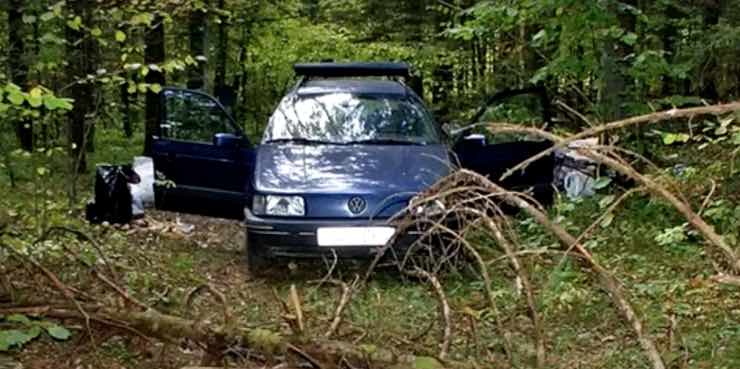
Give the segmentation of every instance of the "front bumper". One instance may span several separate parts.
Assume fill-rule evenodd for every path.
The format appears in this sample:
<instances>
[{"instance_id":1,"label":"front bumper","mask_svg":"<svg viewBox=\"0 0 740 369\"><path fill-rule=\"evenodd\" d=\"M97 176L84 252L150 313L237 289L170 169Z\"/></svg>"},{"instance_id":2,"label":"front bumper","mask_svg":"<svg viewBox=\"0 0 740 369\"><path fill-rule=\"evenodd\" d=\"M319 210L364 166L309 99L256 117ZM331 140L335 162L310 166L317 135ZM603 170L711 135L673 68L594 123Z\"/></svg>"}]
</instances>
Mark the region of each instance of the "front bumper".
<instances>
[{"instance_id":1,"label":"front bumper","mask_svg":"<svg viewBox=\"0 0 740 369\"><path fill-rule=\"evenodd\" d=\"M263 255L269 257L304 257L311 258L320 257L325 255L346 258L367 258L375 256L383 246L346 246L322 247L318 245L316 232L319 227L346 227L389 226L388 219L369 220L365 219L346 219L336 220L314 219L286 219L270 217L257 217L245 208L245 222L248 247L254 247ZM419 238L422 232L416 231L411 231L396 236L392 246L395 251L405 250Z\"/></svg>"}]
</instances>

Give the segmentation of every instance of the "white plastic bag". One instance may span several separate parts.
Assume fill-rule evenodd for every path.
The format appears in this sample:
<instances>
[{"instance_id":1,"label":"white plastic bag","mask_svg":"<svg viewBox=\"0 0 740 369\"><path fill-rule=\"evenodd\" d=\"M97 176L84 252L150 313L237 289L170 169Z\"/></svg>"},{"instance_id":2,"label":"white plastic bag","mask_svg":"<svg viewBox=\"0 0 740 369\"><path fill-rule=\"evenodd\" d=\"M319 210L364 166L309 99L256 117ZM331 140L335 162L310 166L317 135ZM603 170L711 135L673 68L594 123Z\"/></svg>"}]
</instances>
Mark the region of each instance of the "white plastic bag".
<instances>
[{"instance_id":1,"label":"white plastic bag","mask_svg":"<svg viewBox=\"0 0 740 369\"><path fill-rule=\"evenodd\" d=\"M136 184L131 184L132 204L133 216L142 216L145 208L150 208L154 207L154 191L153 187L154 181L154 167L152 159L150 157L138 156L133 159L133 168L140 178L140 182Z\"/></svg>"},{"instance_id":2,"label":"white plastic bag","mask_svg":"<svg viewBox=\"0 0 740 369\"><path fill-rule=\"evenodd\" d=\"M555 153L556 163L554 179L555 185L558 189L563 190L570 199L593 196L595 193L594 185L596 174L597 163L590 159L578 153L577 149L581 147L586 147L598 145L598 139L594 138L589 139L577 140L570 143L566 148L560 149L556 149Z\"/></svg>"}]
</instances>

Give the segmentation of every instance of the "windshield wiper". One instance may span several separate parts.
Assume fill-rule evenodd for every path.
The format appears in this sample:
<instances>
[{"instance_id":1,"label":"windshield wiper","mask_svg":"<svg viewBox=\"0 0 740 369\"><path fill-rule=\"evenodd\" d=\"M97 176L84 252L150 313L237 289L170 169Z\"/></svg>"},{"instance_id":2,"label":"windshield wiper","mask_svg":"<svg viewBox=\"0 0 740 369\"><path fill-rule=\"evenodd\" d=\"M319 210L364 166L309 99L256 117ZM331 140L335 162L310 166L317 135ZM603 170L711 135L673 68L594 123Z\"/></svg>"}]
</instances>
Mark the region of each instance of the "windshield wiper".
<instances>
[{"instance_id":1,"label":"windshield wiper","mask_svg":"<svg viewBox=\"0 0 740 369\"><path fill-rule=\"evenodd\" d=\"M323 140L319 140L302 138L281 138L279 139L273 139L264 142L267 143L290 143L306 145L327 145L338 144L330 141Z\"/></svg>"},{"instance_id":2,"label":"windshield wiper","mask_svg":"<svg viewBox=\"0 0 740 369\"><path fill-rule=\"evenodd\" d=\"M423 145L427 144L423 142L418 142L406 140L392 139L367 139L363 140L358 140L345 142L345 144L351 145L352 144L357 144L378 145Z\"/></svg>"}]
</instances>

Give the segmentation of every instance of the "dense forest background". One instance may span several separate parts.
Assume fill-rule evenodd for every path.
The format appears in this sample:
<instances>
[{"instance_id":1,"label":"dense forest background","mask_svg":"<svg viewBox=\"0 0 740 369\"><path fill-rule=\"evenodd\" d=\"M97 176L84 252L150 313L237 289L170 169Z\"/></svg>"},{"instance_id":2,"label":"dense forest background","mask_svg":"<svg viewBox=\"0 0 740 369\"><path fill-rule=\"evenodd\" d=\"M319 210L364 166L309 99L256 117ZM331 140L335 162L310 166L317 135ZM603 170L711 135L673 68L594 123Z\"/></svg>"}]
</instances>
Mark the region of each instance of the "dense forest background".
<instances>
[{"instance_id":1,"label":"dense forest background","mask_svg":"<svg viewBox=\"0 0 740 369\"><path fill-rule=\"evenodd\" d=\"M70 170L86 171L90 166L85 157L105 135L123 135L127 146L140 147L146 127L152 128L158 114L156 94L165 84L201 89L218 97L250 134L257 138L275 104L293 82L292 63L333 59L339 61L406 61L412 65L426 100L434 107L440 121L465 121L485 97L498 90L537 84L546 85L551 96L598 122L661 109L730 100L740 94L740 6L736 0L648 1L633 0L455 1L298 0L273 2L244 0L110 1L76 0L72 1L6 0L2 8L0 54L0 119L3 125L2 150L6 171L13 172L10 155L17 149L67 151L73 159ZM523 118L509 110L501 118Z\"/></svg>"},{"instance_id":2,"label":"dense forest background","mask_svg":"<svg viewBox=\"0 0 740 369\"><path fill-rule=\"evenodd\" d=\"M367 358L376 353L386 365L410 353L421 355L414 368L439 368L444 355L450 368L740 368L740 265L737 261L740 221L740 0L281 0L0 0L0 247L0 369L8 357L31 368L177 368L202 364L269 365L288 358L307 368L312 359L325 360L323 367L372 367ZM502 90L544 86L555 118L545 127L535 102L525 99L490 106L477 121L494 123L480 129L533 134L555 141L599 135L603 144L587 152L610 160L621 176L599 176L591 198L572 198L559 193L549 208L510 217L470 217L477 227L453 241L475 257L456 268L400 269L386 273L328 262L275 264L272 278L256 278L245 271L244 227L240 223L152 210L143 218L127 225L91 224L84 220L84 207L92 192L95 163L126 163L146 152L161 112L158 94L166 85L199 89L218 98L255 142L280 98L295 84L292 63L326 61L404 61L414 68L408 83L421 92L439 122L462 125L473 122L482 103ZM459 203L514 195L501 189L483 195L469 188L490 190L495 184L460 170L434 187ZM604 128L603 123L650 113L627 124ZM273 349L277 347L289 353L275 360ZM489 207L476 214L495 214Z\"/></svg>"}]
</instances>

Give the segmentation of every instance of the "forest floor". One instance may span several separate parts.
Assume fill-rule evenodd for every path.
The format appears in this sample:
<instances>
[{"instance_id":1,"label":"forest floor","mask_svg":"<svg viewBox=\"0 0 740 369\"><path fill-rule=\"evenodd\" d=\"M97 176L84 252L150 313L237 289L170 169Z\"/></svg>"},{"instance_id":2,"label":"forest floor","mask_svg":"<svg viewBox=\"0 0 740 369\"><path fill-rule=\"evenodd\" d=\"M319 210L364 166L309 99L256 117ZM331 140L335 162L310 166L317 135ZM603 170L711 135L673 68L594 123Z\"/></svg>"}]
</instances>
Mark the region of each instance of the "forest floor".
<instances>
[{"instance_id":1,"label":"forest floor","mask_svg":"<svg viewBox=\"0 0 740 369\"><path fill-rule=\"evenodd\" d=\"M317 286L329 267L323 262L282 262L272 268L265 278L253 278L247 273L244 260L243 229L239 223L192 216L154 212L140 225L123 228L97 227L107 256L123 274L126 286L141 301L163 312L206 321L221 321L223 306L210 297L198 298L192 306L186 306L186 297L193 288L208 282L224 294L233 315L242 327L266 327L290 334L279 299L286 300L291 285L295 285L302 299L307 337L323 335L329 325L341 291L331 285ZM682 356L670 357L673 367L713 368L737 368L740 360L740 290L713 284L704 273L707 267L697 251L671 256L671 263L664 255L642 252L643 245L613 244L599 250L611 260L631 260L615 267L631 291L637 307L646 317L651 334L666 352L675 352ZM546 326L549 359L547 367L582 368L618 367L631 368L648 367L629 329L614 312L604 292L596 291L590 278L568 265L555 276L550 270L543 283L554 290L541 292ZM337 337L343 340L393 348L401 352L436 353L441 337L436 299L425 284L403 278L393 269L378 270L367 287L353 297ZM175 368L198 364L202 353L189 347L151 342L103 327L95 330L93 341L82 324L74 323L68 326L74 334L67 343L42 338L15 354L26 368ZM463 273L446 279L444 285L453 310L454 334L452 357L490 363L494 367L508 367L502 338L495 328L478 280ZM504 323L516 348L516 361L531 366L534 349L530 336L531 326L522 307L501 302L506 315ZM96 291L101 288L71 261L61 258L49 267L65 277L65 282L86 291ZM503 300L512 296L511 272L501 267L496 288ZM355 273L364 273L364 263L352 263L336 269L332 277L349 282ZM103 299L106 294L89 292Z\"/></svg>"},{"instance_id":2,"label":"forest floor","mask_svg":"<svg viewBox=\"0 0 740 369\"><path fill-rule=\"evenodd\" d=\"M114 305L121 303L117 295L90 274L91 265L104 271L105 263L87 242L68 235L39 240L44 228L55 224L80 230L95 240L119 276L118 283L141 302L162 312L204 322L222 323L224 304L207 294L199 295L191 305L186 302L192 290L207 283L223 294L237 326L269 328L287 335L292 333L281 301L286 301L294 285L302 304L305 337L321 337L328 329L342 291L333 284L320 282L330 268L331 261L282 261L273 266L265 277L255 278L247 273L244 257L244 229L239 222L152 211L144 220L122 227L86 224L80 214L60 203L65 191L57 185L22 186L11 189L7 182L0 181L0 188L9 195L0 199L0 221L9 230L0 240L33 255L71 287L83 292L91 300ZM685 221L664 203L639 195L625 201L613 218L585 243L603 264L618 277L669 368L697 368L734 369L740 367L740 287L716 283L716 269L697 236L680 225ZM530 220L519 218L520 243L528 252L537 306L544 325L548 368L647 368L651 367L627 323L619 316L594 276L556 253L555 240L538 229ZM466 270L444 276L442 283L452 311L453 333L449 357L493 368L534 367L534 348L531 323L515 275L500 254L487 254L499 311L489 309L481 280L474 273ZM390 348L397 352L437 355L442 337L438 300L428 284L402 276L393 267L376 270L368 284L354 294L334 338L359 344ZM57 340L45 335L5 353L27 368L179 368L200 363L202 351L185 342L167 343L146 339L106 326L93 324L89 329L78 320L55 321L73 333L67 340ZM711 191L712 195L703 214L724 234L737 234L740 216L738 175L728 173L722 150L697 156L689 153L670 160L681 164L680 187L697 209ZM4 291L16 300L43 304L48 296L59 296L38 273L7 259L0 266ZM619 191L612 189L585 200L575 201L559 198L551 210L551 217L576 235L601 215L604 199ZM366 271L367 262L340 263L330 277L348 283ZM234 352L228 354L232 367L243 367L245 352ZM14 325L6 318L0 321L0 330ZM509 358L505 353L507 340L513 348ZM69 250L78 250L80 257L71 257ZM46 318L29 315L36 322Z\"/></svg>"}]
</instances>

